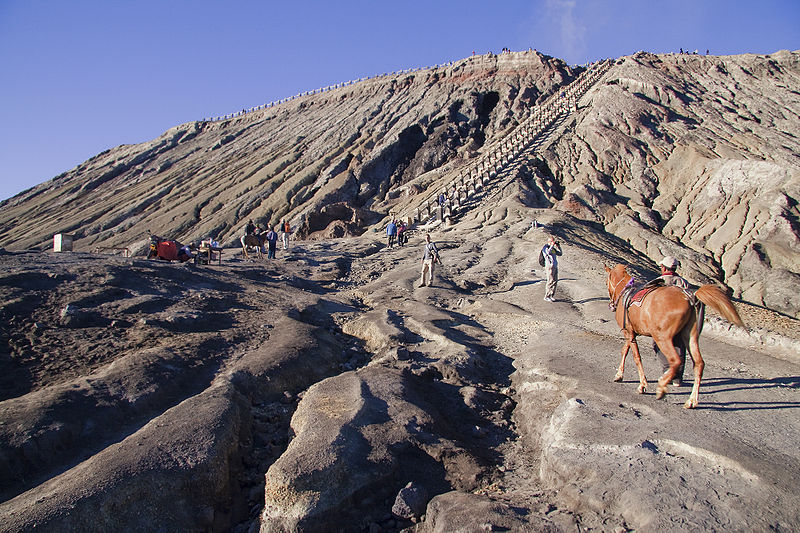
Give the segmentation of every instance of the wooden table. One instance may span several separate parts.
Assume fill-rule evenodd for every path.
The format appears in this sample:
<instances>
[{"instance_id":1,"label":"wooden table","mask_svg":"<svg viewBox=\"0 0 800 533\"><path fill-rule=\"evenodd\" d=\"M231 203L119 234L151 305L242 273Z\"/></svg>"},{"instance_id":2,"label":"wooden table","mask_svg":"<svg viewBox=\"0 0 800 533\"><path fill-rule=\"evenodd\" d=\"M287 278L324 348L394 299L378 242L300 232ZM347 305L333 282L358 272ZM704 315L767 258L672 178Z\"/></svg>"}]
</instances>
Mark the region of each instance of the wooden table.
<instances>
[{"instance_id":1,"label":"wooden table","mask_svg":"<svg viewBox=\"0 0 800 533\"><path fill-rule=\"evenodd\" d=\"M218 253L218 265L221 266L221 259L224 248L220 247L204 246L200 246L197 250L198 254L202 255L206 255L206 260L205 258L207 264L212 264L213 255L214 251Z\"/></svg>"}]
</instances>

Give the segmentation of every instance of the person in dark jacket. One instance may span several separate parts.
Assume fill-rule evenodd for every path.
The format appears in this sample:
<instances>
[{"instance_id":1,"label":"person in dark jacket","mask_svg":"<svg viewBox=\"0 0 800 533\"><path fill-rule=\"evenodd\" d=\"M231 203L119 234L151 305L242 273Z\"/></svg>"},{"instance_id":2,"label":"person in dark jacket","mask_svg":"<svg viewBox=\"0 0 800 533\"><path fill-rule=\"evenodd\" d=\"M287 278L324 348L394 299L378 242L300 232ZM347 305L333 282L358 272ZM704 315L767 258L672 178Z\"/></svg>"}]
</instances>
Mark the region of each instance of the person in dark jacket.
<instances>
[{"instance_id":1,"label":"person in dark jacket","mask_svg":"<svg viewBox=\"0 0 800 533\"><path fill-rule=\"evenodd\" d=\"M265 239L267 243L268 247L268 259L276 258L276 250L278 238L278 234L274 231L274 227L270 225L266 234Z\"/></svg>"}]
</instances>

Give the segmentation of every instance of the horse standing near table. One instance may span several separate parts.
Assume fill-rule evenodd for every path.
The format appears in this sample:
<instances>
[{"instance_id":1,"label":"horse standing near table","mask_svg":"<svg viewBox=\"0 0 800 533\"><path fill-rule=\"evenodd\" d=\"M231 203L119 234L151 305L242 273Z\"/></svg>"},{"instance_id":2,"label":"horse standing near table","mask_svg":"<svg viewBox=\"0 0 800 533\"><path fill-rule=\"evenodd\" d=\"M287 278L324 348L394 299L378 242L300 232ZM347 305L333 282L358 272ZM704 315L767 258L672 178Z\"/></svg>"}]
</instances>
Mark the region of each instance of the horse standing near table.
<instances>
[{"instance_id":1,"label":"horse standing near table","mask_svg":"<svg viewBox=\"0 0 800 533\"><path fill-rule=\"evenodd\" d=\"M251 234L247 235L243 235L240 239L242 246L242 252L244 258L250 258L247 251L248 247L255 247L257 250L257 257L262 260L263 256L263 242L262 237L258 234Z\"/></svg>"},{"instance_id":2,"label":"horse standing near table","mask_svg":"<svg viewBox=\"0 0 800 533\"><path fill-rule=\"evenodd\" d=\"M676 286L659 286L645 296L640 305L625 305L626 295L630 294L633 278L627 271L625 265L617 264L613 268L605 267L611 308L615 311L615 317L625 337L620 365L613 381L622 381L626 356L631 346L639 377L638 393L642 394L646 391L647 383L636 339L637 335L651 336L670 364L670 368L659 378L656 397L661 400L680 365L680 358L673 343L674 337L679 337L684 345L688 347L694 366L694 381L691 394L683 407L689 409L697 406L704 364L699 347L699 336L702 323L702 304L709 305L727 320L740 327L745 327L731 301L721 289L714 285L703 285L692 294L701 303L694 303L691 294Z\"/></svg>"}]
</instances>

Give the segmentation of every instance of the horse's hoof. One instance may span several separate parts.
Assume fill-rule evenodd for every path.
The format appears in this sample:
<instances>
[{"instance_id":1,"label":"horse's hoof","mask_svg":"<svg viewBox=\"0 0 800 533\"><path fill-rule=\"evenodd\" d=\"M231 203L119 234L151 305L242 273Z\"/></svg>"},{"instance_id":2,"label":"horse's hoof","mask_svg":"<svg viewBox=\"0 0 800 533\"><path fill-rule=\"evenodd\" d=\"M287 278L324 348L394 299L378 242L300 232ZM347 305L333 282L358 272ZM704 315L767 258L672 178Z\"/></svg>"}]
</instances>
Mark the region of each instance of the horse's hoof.
<instances>
[{"instance_id":1,"label":"horse's hoof","mask_svg":"<svg viewBox=\"0 0 800 533\"><path fill-rule=\"evenodd\" d=\"M665 395L665 388L663 388L659 386L656 393L656 399L662 399Z\"/></svg>"},{"instance_id":2,"label":"horse's hoof","mask_svg":"<svg viewBox=\"0 0 800 533\"><path fill-rule=\"evenodd\" d=\"M622 382L623 380L623 376L621 373L617 373L614 378L613 381L616 382Z\"/></svg>"},{"instance_id":3,"label":"horse's hoof","mask_svg":"<svg viewBox=\"0 0 800 533\"><path fill-rule=\"evenodd\" d=\"M697 405L698 404L690 399L686 401L683 406L686 409L692 409L696 407Z\"/></svg>"},{"instance_id":4,"label":"horse's hoof","mask_svg":"<svg viewBox=\"0 0 800 533\"><path fill-rule=\"evenodd\" d=\"M645 394L646 392L646 386L644 385L640 385L637 390L639 394Z\"/></svg>"}]
</instances>

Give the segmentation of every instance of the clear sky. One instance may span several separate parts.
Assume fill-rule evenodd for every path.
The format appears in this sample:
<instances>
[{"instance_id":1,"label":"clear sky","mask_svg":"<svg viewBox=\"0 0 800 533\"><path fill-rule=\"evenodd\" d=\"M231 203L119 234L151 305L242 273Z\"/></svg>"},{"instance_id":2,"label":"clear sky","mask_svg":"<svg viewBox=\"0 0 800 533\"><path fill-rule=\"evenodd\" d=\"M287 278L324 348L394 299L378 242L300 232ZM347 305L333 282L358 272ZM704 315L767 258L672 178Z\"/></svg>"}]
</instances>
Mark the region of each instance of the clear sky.
<instances>
[{"instance_id":1,"label":"clear sky","mask_svg":"<svg viewBox=\"0 0 800 533\"><path fill-rule=\"evenodd\" d=\"M535 49L575 64L642 51L710 50L712 54L771 53L781 49L800 50L800 0L530 0L392 1L310 0L285 2L273 0L0 0L0 200L66 171L109 147L152 140L172 126L206 117L222 115L339 82L405 68L428 66L490 51Z\"/></svg>"}]
</instances>

